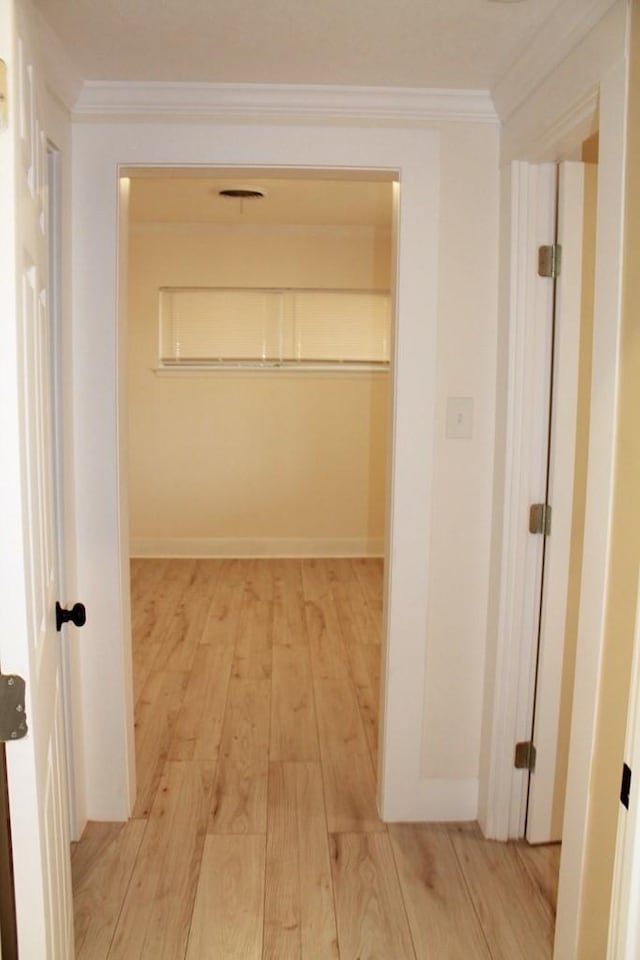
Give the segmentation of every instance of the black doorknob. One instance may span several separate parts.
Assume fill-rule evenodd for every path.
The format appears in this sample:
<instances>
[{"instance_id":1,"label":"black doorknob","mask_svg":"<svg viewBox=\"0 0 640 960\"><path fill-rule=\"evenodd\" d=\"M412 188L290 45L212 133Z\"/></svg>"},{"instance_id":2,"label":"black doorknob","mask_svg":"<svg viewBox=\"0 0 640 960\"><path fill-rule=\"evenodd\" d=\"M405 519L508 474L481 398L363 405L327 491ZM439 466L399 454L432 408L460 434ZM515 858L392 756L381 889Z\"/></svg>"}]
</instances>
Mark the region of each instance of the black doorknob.
<instances>
[{"instance_id":1,"label":"black doorknob","mask_svg":"<svg viewBox=\"0 0 640 960\"><path fill-rule=\"evenodd\" d=\"M60 632L63 624L70 621L79 628L86 623L86 611L85 606L81 603L75 603L71 609L67 609L60 606L59 602L56 602L56 630Z\"/></svg>"}]
</instances>

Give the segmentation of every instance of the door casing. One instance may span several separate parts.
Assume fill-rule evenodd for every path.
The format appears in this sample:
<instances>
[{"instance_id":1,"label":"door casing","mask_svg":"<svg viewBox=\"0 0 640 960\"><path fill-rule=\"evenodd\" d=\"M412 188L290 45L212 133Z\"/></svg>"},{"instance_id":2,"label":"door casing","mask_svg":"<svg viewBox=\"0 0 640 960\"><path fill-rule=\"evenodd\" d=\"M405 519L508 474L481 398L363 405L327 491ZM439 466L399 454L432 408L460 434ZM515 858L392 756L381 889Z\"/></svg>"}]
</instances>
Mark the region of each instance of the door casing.
<instances>
[{"instance_id":1,"label":"door casing","mask_svg":"<svg viewBox=\"0 0 640 960\"><path fill-rule=\"evenodd\" d=\"M126 497L126 439L123 350L126 334L126 312L121 308L122 278L117 286L118 182L128 167L160 165L282 170L348 174L365 170L399 180L397 256L397 332L391 386L394 414L390 462L385 654L379 804L383 816L388 820L473 819L477 809L477 780L444 782L423 776L421 759L426 651L431 502L435 424L439 171L439 133L435 130L352 128L347 136L333 128L258 125L225 127L177 125L167 122L137 125L134 139L130 123L79 125L74 143L74 314L93 317L91 324L76 325L74 351L84 359L76 384L77 485L81 492L77 516L80 591L95 619L93 642L102 653L85 670L85 695L93 708L85 720L87 807L93 818L115 819L129 815L133 793L133 715L131 698ZM415 423L421 423L422 444L415 444ZM112 757L110 770L103 765L106 751ZM126 777L113 777L113 769L127 771ZM101 503L101 515L96 517L95 502Z\"/></svg>"}]
</instances>

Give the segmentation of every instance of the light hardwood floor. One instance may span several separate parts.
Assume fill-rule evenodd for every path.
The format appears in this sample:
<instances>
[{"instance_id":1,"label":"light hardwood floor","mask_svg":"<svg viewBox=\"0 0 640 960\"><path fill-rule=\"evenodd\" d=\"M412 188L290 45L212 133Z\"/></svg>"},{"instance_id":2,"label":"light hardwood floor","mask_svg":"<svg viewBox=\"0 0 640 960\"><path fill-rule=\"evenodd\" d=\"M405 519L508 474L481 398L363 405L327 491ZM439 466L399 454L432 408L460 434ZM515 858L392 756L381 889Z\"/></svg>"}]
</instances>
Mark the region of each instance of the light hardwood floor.
<instances>
[{"instance_id":1,"label":"light hardwood floor","mask_svg":"<svg viewBox=\"0 0 640 960\"><path fill-rule=\"evenodd\" d=\"M551 958L560 848L486 842L475 824L385 825L379 820L375 804L383 567L379 560L334 560L141 560L132 562L132 587L138 793L133 818L126 824L90 824L72 854L77 960L510 960Z\"/></svg>"}]
</instances>

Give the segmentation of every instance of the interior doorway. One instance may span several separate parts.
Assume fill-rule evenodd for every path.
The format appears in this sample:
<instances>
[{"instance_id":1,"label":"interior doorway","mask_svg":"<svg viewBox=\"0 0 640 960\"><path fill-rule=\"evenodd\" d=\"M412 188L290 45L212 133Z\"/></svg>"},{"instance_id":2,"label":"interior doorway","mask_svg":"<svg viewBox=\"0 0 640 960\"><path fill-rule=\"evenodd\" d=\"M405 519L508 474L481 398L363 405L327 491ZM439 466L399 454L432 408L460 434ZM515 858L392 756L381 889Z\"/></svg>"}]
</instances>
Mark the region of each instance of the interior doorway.
<instances>
[{"instance_id":1,"label":"interior doorway","mask_svg":"<svg viewBox=\"0 0 640 960\"><path fill-rule=\"evenodd\" d=\"M317 172L312 175L273 171L182 170L128 169L128 301L129 509L133 557L384 557L385 550L390 422L389 372L393 337L393 187L390 175ZM217 297L235 319L219 335L204 331ZM322 332L323 324L336 335L332 344ZM373 310L372 323L362 318Z\"/></svg>"},{"instance_id":2,"label":"interior doorway","mask_svg":"<svg viewBox=\"0 0 640 960\"><path fill-rule=\"evenodd\" d=\"M391 328L392 194L389 181L265 177L228 174L214 176L130 177L128 384L130 419L129 508L133 555L285 556L380 555L384 554ZM243 191L261 194L260 199L220 195Z\"/></svg>"}]
</instances>

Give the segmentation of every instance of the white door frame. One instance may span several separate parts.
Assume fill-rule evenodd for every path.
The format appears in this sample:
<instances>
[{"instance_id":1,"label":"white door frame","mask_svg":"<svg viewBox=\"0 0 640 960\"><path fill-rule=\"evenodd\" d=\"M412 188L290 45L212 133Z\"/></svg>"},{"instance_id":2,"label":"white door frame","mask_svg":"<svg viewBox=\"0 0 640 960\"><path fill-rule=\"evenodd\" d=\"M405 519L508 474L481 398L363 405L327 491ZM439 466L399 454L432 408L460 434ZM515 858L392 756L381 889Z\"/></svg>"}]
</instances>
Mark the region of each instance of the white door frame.
<instances>
[{"instance_id":1,"label":"white door frame","mask_svg":"<svg viewBox=\"0 0 640 960\"><path fill-rule=\"evenodd\" d=\"M585 869L586 843L590 826L589 815L590 782L597 730L597 706L605 628L613 500L622 292L625 147L627 88L626 61L620 61L600 83L600 139L599 154L591 398L582 577L572 715L554 956L560 958L577 955Z\"/></svg>"},{"instance_id":2,"label":"white door frame","mask_svg":"<svg viewBox=\"0 0 640 960\"><path fill-rule=\"evenodd\" d=\"M75 323L74 352L84 360L76 370L76 481L78 492L78 588L93 615L92 651L85 668L85 697L93 705L85 720L87 807L91 818L118 819L129 815L134 769L132 709L130 674L128 620L126 488L123 381L117 377L127 318L118 313L116 275L118 176L123 168L148 165L256 168L393 172L400 179L397 296L397 330L392 387L395 416L390 456L386 671L382 713L383 762L380 769L379 804L385 820L474 819L477 805L477 780L466 782L434 780L423 775L421 757L427 625L431 497L435 427L439 214L439 132L433 129L349 128L316 125L187 123L170 120L133 124L116 120L112 123L78 124L74 134L74 317L88 319ZM104 765L105 743L112 738L111 769ZM128 783L114 776L114 770L129 769Z\"/></svg>"},{"instance_id":3,"label":"white door frame","mask_svg":"<svg viewBox=\"0 0 640 960\"><path fill-rule=\"evenodd\" d=\"M621 327L622 255L626 90L626 62L620 59L601 80L599 86L569 109L545 141L528 151L535 159L560 160L574 129L581 139L595 119L596 106L599 102L599 164L591 408L583 564L569 760L556 930L555 957L575 957L579 922L588 819L589 786L596 733L597 698L605 624L607 578L612 510L619 339ZM529 568L521 560L527 533L526 518L506 506L503 514L501 590L498 617L500 625L490 723L491 735L487 781L484 787L487 804L482 824L487 836L502 840L522 835L522 786L519 772L513 769L513 746L519 737L521 718L516 698L531 659L534 635L522 646L511 650L514 634L505 632L514 622L523 624L522 598L530 597L531 586L525 580ZM507 438L505 491L522 486L521 471L526 468L522 445L526 404L534 400L532 393L524 400L513 395L518 386L513 367L513 352L524 333L521 324L535 315L525 310L527 291L518 287L517 231L510 278L515 290L510 316L512 342L509 367L510 403L518 401L512 416L518 421ZM521 215L510 197L512 226L521 224ZM516 185L516 200L522 190Z\"/></svg>"}]
</instances>

